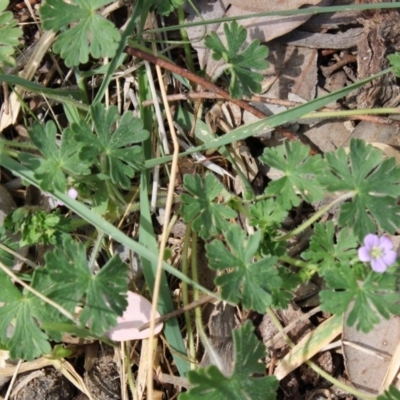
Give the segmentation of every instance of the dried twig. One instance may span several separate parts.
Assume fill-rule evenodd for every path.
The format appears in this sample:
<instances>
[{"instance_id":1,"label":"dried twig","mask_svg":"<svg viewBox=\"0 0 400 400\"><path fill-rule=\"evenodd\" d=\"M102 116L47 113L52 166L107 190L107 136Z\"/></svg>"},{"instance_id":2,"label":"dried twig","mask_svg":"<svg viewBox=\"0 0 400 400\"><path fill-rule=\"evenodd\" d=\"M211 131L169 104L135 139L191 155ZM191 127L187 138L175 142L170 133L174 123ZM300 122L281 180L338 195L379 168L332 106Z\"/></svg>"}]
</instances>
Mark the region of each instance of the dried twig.
<instances>
[{"instance_id":1,"label":"dried twig","mask_svg":"<svg viewBox=\"0 0 400 400\"><path fill-rule=\"evenodd\" d=\"M246 101L238 99L232 99L229 94L229 93L208 80L170 62L143 51L133 47L129 46L125 49L127 53L132 56L137 57L150 62L160 67L182 76L199 85L221 96L222 98L235 104L259 118L263 119L267 117L264 113L246 102ZM295 134L281 127L275 127L275 130L291 141L299 140Z\"/></svg>"}]
</instances>

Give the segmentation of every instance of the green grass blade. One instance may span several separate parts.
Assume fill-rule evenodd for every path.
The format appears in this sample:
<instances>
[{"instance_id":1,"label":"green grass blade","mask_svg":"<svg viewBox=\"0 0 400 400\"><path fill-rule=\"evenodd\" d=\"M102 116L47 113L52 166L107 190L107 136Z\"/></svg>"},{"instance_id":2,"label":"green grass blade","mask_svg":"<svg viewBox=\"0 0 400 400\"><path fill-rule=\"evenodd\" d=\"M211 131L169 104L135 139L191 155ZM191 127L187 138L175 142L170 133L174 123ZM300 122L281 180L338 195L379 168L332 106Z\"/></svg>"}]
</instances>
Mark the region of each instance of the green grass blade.
<instances>
[{"instance_id":1,"label":"green grass blade","mask_svg":"<svg viewBox=\"0 0 400 400\"><path fill-rule=\"evenodd\" d=\"M324 106L345 96L351 92L361 87L365 84L376 78L386 74L391 71L391 67L368 78L362 80L337 91L313 100L283 112L235 129L229 133L215 139L210 140L205 144L192 148L186 152L180 153L180 157L188 155L194 152L204 151L211 148L217 148L221 146L227 145L235 141L242 140L261 133L265 130L276 127L295 120ZM165 156L158 158L145 161L145 168L150 168L171 161L171 156Z\"/></svg>"},{"instance_id":2,"label":"green grass blade","mask_svg":"<svg viewBox=\"0 0 400 400\"><path fill-rule=\"evenodd\" d=\"M11 85L17 85L25 89L33 92L38 94L42 94L51 99L58 101L63 104L68 104L82 110L89 111L89 106L81 102L80 92L78 90L74 91L55 89L48 88L34 82L21 78L17 76L5 75L0 74L0 82L5 82Z\"/></svg>"},{"instance_id":3,"label":"green grass blade","mask_svg":"<svg viewBox=\"0 0 400 400\"><path fill-rule=\"evenodd\" d=\"M97 94L94 100L94 103L101 102L105 94L107 88L111 81L113 73L118 66L119 61L122 54L125 48L128 38L133 34L135 29L137 26L140 19L144 21L147 15L152 2L144 0L138 0L135 6L130 20L125 29L122 33L120 43L116 52L116 54L111 61L108 68L103 81Z\"/></svg>"},{"instance_id":4,"label":"green grass blade","mask_svg":"<svg viewBox=\"0 0 400 400\"><path fill-rule=\"evenodd\" d=\"M68 195L57 190L54 190L53 195L79 216L98 229L102 231L141 256L157 264L158 254L154 249L150 250L137 242L131 239L116 227L104 219L89 208L75 200L71 199ZM10 170L15 175L20 177L29 183L39 188L41 186L34 176L33 171L6 155L0 153L0 165ZM163 268L170 273L179 279L193 286L206 293L215 297L215 295L187 277L169 264L164 261Z\"/></svg>"},{"instance_id":5,"label":"green grass blade","mask_svg":"<svg viewBox=\"0 0 400 400\"><path fill-rule=\"evenodd\" d=\"M147 192L148 184L148 178L142 173L140 199L140 243L148 249L157 249L158 246L153 229L151 218L150 204ZM166 321L164 333L169 345L173 351L172 352L175 362L181 376L183 376L191 369L187 360L187 353L176 318ZM159 299L157 307L160 314L165 314L174 310L172 300L170 295L171 291L168 285L165 273L163 271L160 287ZM153 291L157 267L157 262L144 257L141 258L144 275L151 292Z\"/></svg>"},{"instance_id":6,"label":"green grass blade","mask_svg":"<svg viewBox=\"0 0 400 400\"><path fill-rule=\"evenodd\" d=\"M150 175L149 171L144 171L141 176L140 193L140 219L139 242L145 247L151 249L157 249L158 247L152 223L150 204L148 195L150 188ZM170 320L165 324L164 333L169 345L173 350L172 354L180 375L183 376L189 371L190 366L187 360L187 352L176 318ZM157 306L159 313L164 314L170 312L174 309L168 284L165 272L163 270L161 279L159 297ZM152 294L157 270L157 263L145 257L141 257L142 266L146 282L149 288ZM151 96L147 76L143 67L138 70L137 74L139 86L140 103ZM152 109L141 107L141 115L145 128L151 131L153 122L153 114ZM142 143L145 159L150 158L152 153L152 140L151 138Z\"/></svg>"},{"instance_id":7,"label":"green grass blade","mask_svg":"<svg viewBox=\"0 0 400 400\"><path fill-rule=\"evenodd\" d=\"M385 2L387 3L371 4L364 4L352 5L338 6L316 7L312 7L301 9L284 10L269 12L258 12L258 13L211 19L188 23L180 25L176 25L155 29L147 30L146 33L149 34L170 31L184 29L191 27L201 26L209 24L220 23L232 21L237 21L252 18L257 18L263 16L279 16L302 15L315 15L325 13L332 13L346 11L356 11L400 8L400 4Z\"/></svg>"}]
</instances>

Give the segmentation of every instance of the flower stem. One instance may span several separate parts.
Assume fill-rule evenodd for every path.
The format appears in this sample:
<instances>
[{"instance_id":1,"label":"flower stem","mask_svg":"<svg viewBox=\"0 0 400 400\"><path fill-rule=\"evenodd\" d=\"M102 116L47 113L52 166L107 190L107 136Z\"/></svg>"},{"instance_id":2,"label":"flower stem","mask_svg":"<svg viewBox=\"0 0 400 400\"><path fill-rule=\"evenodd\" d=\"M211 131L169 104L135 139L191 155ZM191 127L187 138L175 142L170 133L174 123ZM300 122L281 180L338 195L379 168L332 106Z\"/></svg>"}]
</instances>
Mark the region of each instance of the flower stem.
<instances>
[{"instance_id":1,"label":"flower stem","mask_svg":"<svg viewBox=\"0 0 400 400\"><path fill-rule=\"evenodd\" d=\"M195 369L196 352L194 340L194 334L193 330L191 317L189 312L185 312L185 319L187 335L188 343L188 349L190 364L190 369ZM189 265L188 261L189 257L189 252L190 240L192 232L191 223L188 223L185 232L183 249L182 256L182 272L187 276L189 276ZM182 295L183 305L186 306L189 304L189 293L188 284L182 281Z\"/></svg>"},{"instance_id":2,"label":"flower stem","mask_svg":"<svg viewBox=\"0 0 400 400\"><path fill-rule=\"evenodd\" d=\"M295 259L292 258L287 255L282 255L284 256L280 256L279 259L281 261L297 267L310 269L317 270L317 266L301 260Z\"/></svg>"},{"instance_id":3,"label":"flower stem","mask_svg":"<svg viewBox=\"0 0 400 400\"><path fill-rule=\"evenodd\" d=\"M330 203L318 211L310 218L294 230L291 232L278 238L277 237L277 241L285 241L297 235L313 224L315 222L324 214L329 211L332 207L353 197L357 193L354 191L350 191L345 193L338 197Z\"/></svg>"},{"instance_id":4,"label":"flower stem","mask_svg":"<svg viewBox=\"0 0 400 400\"><path fill-rule=\"evenodd\" d=\"M94 246L92 250L89 262L89 269L93 275L94 272L95 266L95 265L98 254L101 248L102 241L104 237L104 232L98 230L98 235L95 241Z\"/></svg>"}]
</instances>

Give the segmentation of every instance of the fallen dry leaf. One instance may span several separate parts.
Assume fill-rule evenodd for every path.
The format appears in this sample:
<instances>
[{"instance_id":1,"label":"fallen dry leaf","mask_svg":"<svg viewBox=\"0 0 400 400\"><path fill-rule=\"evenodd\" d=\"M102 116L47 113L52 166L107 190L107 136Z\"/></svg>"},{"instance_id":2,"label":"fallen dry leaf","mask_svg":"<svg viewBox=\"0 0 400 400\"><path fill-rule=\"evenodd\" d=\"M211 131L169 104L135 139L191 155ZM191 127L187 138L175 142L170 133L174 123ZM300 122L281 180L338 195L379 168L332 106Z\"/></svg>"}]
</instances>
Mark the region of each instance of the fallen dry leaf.
<instances>
[{"instance_id":1,"label":"fallen dry leaf","mask_svg":"<svg viewBox=\"0 0 400 400\"><path fill-rule=\"evenodd\" d=\"M400 316L395 316L388 320L382 319L380 323L374 327L374 329L367 334L357 330L353 327L349 327L345 322L343 325L343 349L347 374L353 385L358 389L369 394L377 394L383 381L391 360L392 355L396 348L400 334ZM347 312L344 316L344 322L347 318Z\"/></svg>"},{"instance_id":2,"label":"fallen dry leaf","mask_svg":"<svg viewBox=\"0 0 400 400\"><path fill-rule=\"evenodd\" d=\"M201 14L201 19L205 20L209 19L227 17L232 18L261 11L258 7L264 3L263 12L268 12L297 9L305 4L316 6L328 6L333 0L310 0L264 1L260 0L252 2L247 1L245 2L222 0L211 2L206 2L198 0L193 2ZM268 17L264 16L249 18L240 21L240 25L244 26L248 31L248 40L253 40L258 39L262 42L268 42L293 30L308 20L312 15L304 15L282 16ZM187 28L188 35L194 49L198 52L199 62L202 69L206 67L206 73L211 77L220 63L211 59L209 50L204 47L204 36L205 28L201 27ZM214 24L207 27L208 32L215 31L222 41L226 43L224 36L223 24ZM187 22L199 21L200 17L191 9L187 8L188 13Z\"/></svg>"},{"instance_id":3,"label":"fallen dry leaf","mask_svg":"<svg viewBox=\"0 0 400 400\"><path fill-rule=\"evenodd\" d=\"M140 295L130 291L128 293L128 306L122 316L117 318L118 325L109 330L107 334L110 339L116 341L138 340L148 338L149 336L150 329L146 329L142 331L139 331L139 327L150 321L151 309L151 304L147 299ZM161 323L156 325L154 334L158 334L162 330L163 324ZM156 318L160 317L159 313L156 313Z\"/></svg>"}]
</instances>

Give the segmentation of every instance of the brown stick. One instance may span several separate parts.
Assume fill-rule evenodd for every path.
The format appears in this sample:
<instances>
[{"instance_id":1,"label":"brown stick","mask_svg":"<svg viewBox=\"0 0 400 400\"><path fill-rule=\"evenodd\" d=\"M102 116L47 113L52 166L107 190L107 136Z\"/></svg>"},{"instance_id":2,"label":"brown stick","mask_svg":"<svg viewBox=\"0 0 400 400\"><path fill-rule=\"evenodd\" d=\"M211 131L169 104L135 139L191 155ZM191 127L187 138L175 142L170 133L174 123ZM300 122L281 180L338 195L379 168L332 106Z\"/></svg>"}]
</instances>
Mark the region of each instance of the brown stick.
<instances>
[{"instance_id":1,"label":"brown stick","mask_svg":"<svg viewBox=\"0 0 400 400\"><path fill-rule=\"evenodd\" d=\"M229 93L213 83L187 70L165 60L132 47L127 47L126 52L130 55L150 62L172 72L182 76L195 83L219 95L224 99L230 101L259 118L262 119L267 117L264 113L242 100L234 99L230 97Z\"/></svg>"},{"instance_id":2,"label":"brown stick","mask_svg":"<svg viewBox=\"0 0 400 400\"><path fill-rule=\"evenodd\" d=\"M336 62L337 63L330 66L324 67L326 66L321 66L321 70L323 74L326 78L330 77L334 72L346 65L350 63L354 63L357 62L357 57L353 55L349 54L347 54L340 59Z\"/></svg>"},{"instance_id":3,"label":"brown stick","mask_svg":"<svg viewBox=\"0 0 400 400\"><path fill-rule=\"evenodd\" d=\"M168 95L167 98L169 102L192 99L223 99L220 95L210 92L186 92L188 93L183 93ZM364 115L352 115L347 118L351 120L362 120L377 124L386 125L393 125L400 126L400 121L390 119L390 118L373 115ZM293 101L266 97L257 95L253 95L248 101L261 102L261 103L279 105L286 107L294 107L302 104L302 103ZM150 99L143 102L143 107L151 106L157 101L162 102L155 99ZM321 111L340 111L340 108L332 108L324 107L318 110ZM315 118L317 118L319 114L315 114ZM345 117L336 117L340 119Z\"/></svg>"},{"instance_id":4,"label":"brown stick","mask_svg":"<svg viewBox=\"0 0 400 400\"><path fill-rule=\"evenodd\" d=\"M212 303L217 301L217 299L211 296L207 295L200 299L189 304L179 309L175 310L160 317L156 319L155 320L155 325L156 325L167 320L175 317L193 309L204 304L208 302ZM138 330L142 331L149 328L151 322L147 322L139 327Z\"/></svg>"},{"instance_id":5,"label":"brown stick","mask_svg":"<svg viewBox=\"0 0 400 400\"><path fill-rule=\"evenodd\" d=\"M172 72L182 76L193 82L198 84L222 97L222 98L232 102L240 107L254 115L258 118L263 119L267 117L264 113L242 100L234 99L230 97L229 93L211 82L187 70L165 60L140 50L129 46L125 49L127 53L132 56L137 57L152 63ZM300 140L293 133L282 127L275 127L274 129L290 141Z\"/></svg>"}]
</instances>

